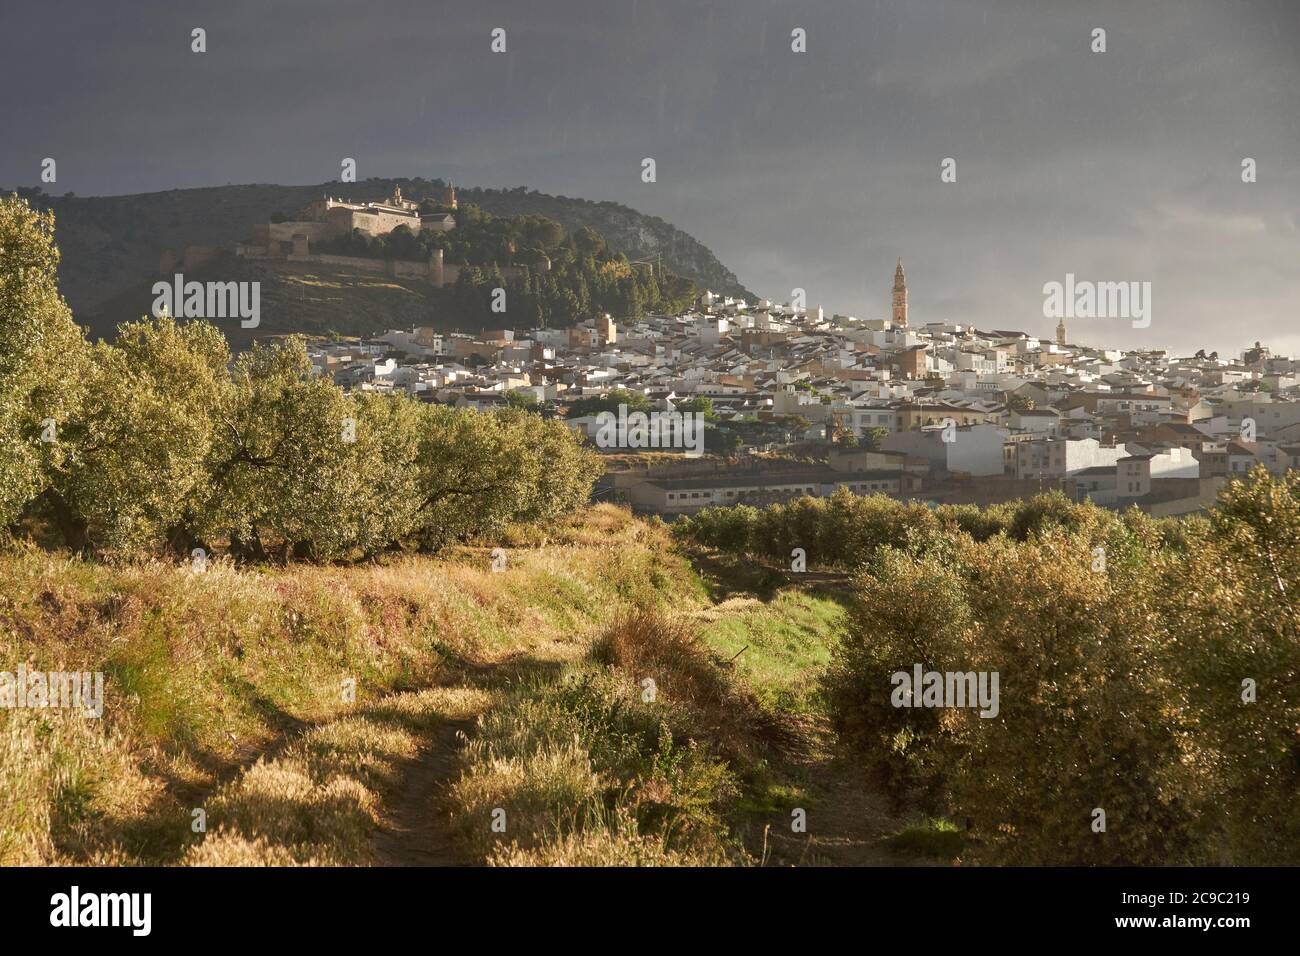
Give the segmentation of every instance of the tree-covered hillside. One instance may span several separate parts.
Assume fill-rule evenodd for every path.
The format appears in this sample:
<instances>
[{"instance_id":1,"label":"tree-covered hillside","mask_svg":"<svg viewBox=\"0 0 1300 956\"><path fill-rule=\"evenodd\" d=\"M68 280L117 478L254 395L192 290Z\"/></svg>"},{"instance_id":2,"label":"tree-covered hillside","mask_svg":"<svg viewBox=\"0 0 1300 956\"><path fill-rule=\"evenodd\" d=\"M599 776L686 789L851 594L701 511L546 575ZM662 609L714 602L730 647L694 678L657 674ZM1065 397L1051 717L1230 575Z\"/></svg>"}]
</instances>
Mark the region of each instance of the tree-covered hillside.
<instances>
[{"instance_id":1,"label":"tree-covered hillside","mask_svg":"<svg viewBox=\"0 0 1300 956\"><path fill-rule=\"evenodd\" d=\"M688 307L696 295L695 283L669 271L630 264L626 255L612 248L601 234L587 225L571 232L557 221L536 215L495 216L472 204L462 204L457 214L457 228L451 232L412 232L402 225L385 236L371 237L358 231L318 245L316 251L372 258L426 261L435 250L442 249L445 263L462 266L455 288L455 301L468 326L505 325L517 328L566 326L600 313L610 313L620 320L640 317L645 311L674 312ZM498 288L506 289L505 312L493 311L492 293Z\"/></svg>"},{"instance_id":2,"label":"tree-covered hillside","mask_svg":"<svg viewBox=\"0 0 1300 956\"><path fill-rule=\"evenodd\" d=\"M107 197L48 196L34 188L17 190L40 208L56 214L56 240L63 255L60 276L60 289L83 325L108 300L156 275L161 251L194 245L223 246L248 238L254 224L267 222L274 213L293 215L312 200L328 194L366 202L388 197L396 186L413 199L442 195L442 180L410 179L373 179L347 184L332 182L299 186L266 184L234 185ZM586 226L603 236L612 249L634 261L657 257L663 268L716 292L753 297L707 248L670 224L618 204L547 195L520 187L508 190L457 188L461 204L474 204L495 216L532 215L552 219L574 234Z\"/></svg>"}]
</instances>

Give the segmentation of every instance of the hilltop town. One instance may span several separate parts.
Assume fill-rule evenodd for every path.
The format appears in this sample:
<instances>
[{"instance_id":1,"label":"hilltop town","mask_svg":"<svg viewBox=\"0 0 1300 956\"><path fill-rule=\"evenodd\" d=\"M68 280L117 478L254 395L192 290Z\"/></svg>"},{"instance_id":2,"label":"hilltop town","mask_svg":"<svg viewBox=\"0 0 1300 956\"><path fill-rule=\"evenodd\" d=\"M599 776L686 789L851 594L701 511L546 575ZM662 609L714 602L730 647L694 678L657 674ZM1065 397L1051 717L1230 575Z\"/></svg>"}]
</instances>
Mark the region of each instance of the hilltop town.
<instances>
[{"instance_id":1,"label":"hilltop town","mask_svg":"<svg viewBox=\"0 0 1300 956\"><path fill-rule=\"evenodd\" d=\"M641 398L649 410L707 409L712 454L696 461L670 453L613 456L599 492L645 512L672 515L720 504L763 503L799 495L828 495L838 488L935 503L993 503L1058 488L1071 499L1122 509L1132 504L1158 517L1197 511L1211 504L1224 480L1260 465L1279 475L1300 462L1300 364L1257 344L1237 359L1074 344L1062 321L1052 341L1027 332L938 322L915 325L909 320L906 275L898 262L889 317L864 319L764 301L753 303L705 292L681 315L648 314L622 326L608 315L567 328L446 333L429 328L398 330L354 342L316 342L310 347L316 369L342 385L361 390L402 391L426 401L481 409L513 404L535 405L548 415L569 415L576 402L626 394ZM595 436L595 415L571 417L572 427ZM1089 337L1104 337L1100 324Z\"/></svg>"}]
</instances>

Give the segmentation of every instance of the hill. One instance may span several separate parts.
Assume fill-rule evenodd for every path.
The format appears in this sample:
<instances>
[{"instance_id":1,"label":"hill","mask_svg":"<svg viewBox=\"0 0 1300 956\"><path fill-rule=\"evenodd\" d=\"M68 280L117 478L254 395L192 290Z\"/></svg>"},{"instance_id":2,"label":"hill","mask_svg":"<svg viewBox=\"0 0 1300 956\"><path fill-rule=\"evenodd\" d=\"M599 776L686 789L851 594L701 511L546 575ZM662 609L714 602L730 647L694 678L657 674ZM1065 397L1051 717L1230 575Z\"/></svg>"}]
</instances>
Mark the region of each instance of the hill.
<instances>
[{"instance_id":1,"label":"hill","mask_svg":"<svg viewBox=\"0 0 1300 956\"><path fill-rule=\"evenodd\" d=\"M62 255L60 288L83 325L112 298L155 278L161 252L193 245L224 246L249 237L254 223L266 222L273 213L291 214L322 194L341 195L360 201L379 200L391 194L395 185L414 198L442 190L442 181L418 179L371 179L353 184L333 182L300 186L262 184L186 189L110 197L37 196L39 206L55 211L57 239ZM702 243L663 220L619 204L548 195L520 187L508 189L457 188L461 204L475 204L497 216L539 215L556 220L572 232L586 226L598 231L614 249L634 260L658 257L665 268L717 292L754 298ZM33 190L21 190L31 198Z\"/></svg>"},{"instance_id":2,"label":"hill","mask_svg":"<svg viewBox=\"0 0 1300 956\"><path fill-rule=\"evenodd\" d=\"M311 264L246 260L227 254L202 267L187 271L187 277L197 280L259 281L261 322L256 329L242 329L238 319L214 319L233 349L242 350L255 341L288 334L363 336L396 327L429 326L446 331L474 327L475 321L465 311L451 287L439 289L422 279L398 277ZM152 276L136 282L101 304L94 312L78 314L78 323L88 328L91 339L112 339L119 323L139 318L149 312L154 297L151 290L156 278Z\"/></svg>"}]
</instances>

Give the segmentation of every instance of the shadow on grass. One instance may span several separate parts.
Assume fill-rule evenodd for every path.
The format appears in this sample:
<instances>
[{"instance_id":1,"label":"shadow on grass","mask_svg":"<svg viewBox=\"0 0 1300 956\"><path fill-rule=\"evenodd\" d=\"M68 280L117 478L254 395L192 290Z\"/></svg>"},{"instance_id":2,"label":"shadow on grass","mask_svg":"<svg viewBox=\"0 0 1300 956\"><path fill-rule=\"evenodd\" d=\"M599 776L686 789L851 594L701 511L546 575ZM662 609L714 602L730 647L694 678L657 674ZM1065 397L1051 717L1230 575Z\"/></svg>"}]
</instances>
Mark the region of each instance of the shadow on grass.
<instances>
[{"instance_id":1,"label":"shadow on grass","mask_svg":"<svg viewBox=\"0 0 1300 956\"><path fill-rule=\"evenodd\" d=\"M966 835L960 831L956 825L946 820L936 818L913 823L884 840L885 845L896 852L926 857L949 862L959 856L966 844Z\"/></svg>"},{"instance_id":2,"label":"shadow on grass","mask_svg":"<svg viewBox=\"0 0 1300 956\"><path fill-rule=\"evenodd\" d=\"M186 743L173 751L202 772L203 779L180 775L169 760L154 761L146 770L163 784L147 807L132 807L129 813L89 815L84 808L92 804L90 795L72 789L60 796L51 825L51 839L60 854L77 864L123 855L138 865L172 865L180 862L188 848L204 839L191 828L193 809L202 807L214 794L261 760L274 760L316 728L355 716L378 725L426 736L440 721L416 714L392 701L394 695L421 689L401 679L381 697L317 721L303 720L282 709L245 680L237 680L232 686L239 698L259 715L277 736L262 747L247 747L233 759L217 751ZM558 675L563 665L559 662L534 660L521 652L495 663L482 663L441 646L435 649L445 664L425 686L442 687L464 686L492 690L535 675Z\"/></svg>"},{"instance_id":3,"label":"shadow on grass","mask_svg":"<svg viewBox=\"0 0 1300 956\"><path fill-rule=\"evenodd\" d=\"M784 590L793 586L813 595L833 601L850 610L854 604L853 575L845 571L817 570L797 572L775 566L766 561L750 555L736 555L684 545L681 550L689 559L699 574L712 602L720 603L735 597L750 597L768 603Z\"/></svg>"}]
</instances>

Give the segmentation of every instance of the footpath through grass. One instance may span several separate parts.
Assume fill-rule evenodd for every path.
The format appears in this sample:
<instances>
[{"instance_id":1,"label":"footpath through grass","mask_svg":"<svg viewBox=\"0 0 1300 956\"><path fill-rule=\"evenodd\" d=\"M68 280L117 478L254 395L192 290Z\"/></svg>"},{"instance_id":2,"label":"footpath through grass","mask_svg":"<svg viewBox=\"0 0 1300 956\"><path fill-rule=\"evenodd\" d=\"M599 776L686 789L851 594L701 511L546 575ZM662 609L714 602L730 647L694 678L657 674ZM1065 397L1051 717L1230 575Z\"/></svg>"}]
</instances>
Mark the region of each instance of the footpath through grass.
<instances>
[{"instance_id":1,"label":"footpath through grass","mask_svg":"<svg viewBox=\"0 0 1300 956\"><path fill-rule=\"evenodd\" d=\"M594 508L541 542L508 549L507 570L494 574L487 551L464 550L445 559L401 558L384 567L294 567L261 571L214 564L203 575L167 562L115 567L32 551L0 555L0 671L86 671L104 673L104 716L96 721L66 710L17 707L0 711L0 864L153 864L216 859L221 846L245 863L276 829L281 850L266 850L266 861L361 862L354 831L368 818L371 826L396 762L412 753L429 722L485 705L480 690L434 690L469 663L488 664L523 654L545 660L581 646L625 603L698 601L698 585L685 569L669 565L663 534L616 508ZM333 828L351 833L331 852L320 850L320 835ZM206 830L195 832L200 809Z\"/></svg>"},{"instance_id":2,"label":"footpath through grass","mask_svg":"<svg viewBox=\"0 0 1300 956\"><path fill-rule=\"evenodd\" d=\"M788 572L761 562L692 547L688 551L715 603L697 614L702 641L790 732L794 741L751 769L732 813L732 829L765 865L917 865L950 862L959 855L963 835L947 821L902 815L868 785L858 761L840 746L831 727L821 682L833 648L844 632L853 598L846 574Z\"/></svg>"},{"instance_id":3,"label":"footpath through grass","mask_svg":"<svg viewBox=\"0 0 1300 956\"><path fill-rule=\"evenodd\" d=\"M529 531L510 543L505 571L493 573L487 549L465 549L438 559L402 557L385 566L240 569L218 563L202 574L168 563L112 567L29 551L0 557L0 670L99 670L106 674L104 715L99 721L53 709L0 710L0 770L11 784L0 797L0 864L337 865L452 863L507 865L725 865L898 862L925 848L887 841L903 824L880 811L828 739L818 681L844 620L843 593L768 581L759 590L725 589L676 550L661 527L599 505L544 538ZM790 825L797 809L806 813L806 831Z\"/></svg>"}]
</instances>

